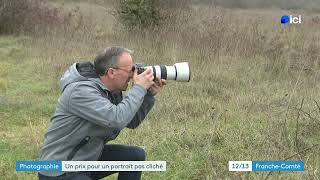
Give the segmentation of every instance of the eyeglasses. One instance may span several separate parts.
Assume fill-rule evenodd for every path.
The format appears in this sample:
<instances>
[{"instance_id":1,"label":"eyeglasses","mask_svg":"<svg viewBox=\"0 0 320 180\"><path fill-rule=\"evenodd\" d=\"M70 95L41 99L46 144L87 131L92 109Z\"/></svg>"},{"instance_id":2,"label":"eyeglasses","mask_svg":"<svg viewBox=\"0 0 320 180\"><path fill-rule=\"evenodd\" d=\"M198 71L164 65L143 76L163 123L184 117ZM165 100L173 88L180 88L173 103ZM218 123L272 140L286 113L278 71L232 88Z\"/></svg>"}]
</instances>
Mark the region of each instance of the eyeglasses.
<instances>
[{"instance_id":1,"label":"eyeglasses","mask_svg":"<svg viewBox=\"0 0 320 180\"><path fill-rule=\"evenodd\" d=\"M125 69L117 67L113 67L113 69L117 69L122 70L128 73L129 74L134 72L135 71L135 67L134 64L129 72L127 69Z\"/></svg>"}]
</instances>

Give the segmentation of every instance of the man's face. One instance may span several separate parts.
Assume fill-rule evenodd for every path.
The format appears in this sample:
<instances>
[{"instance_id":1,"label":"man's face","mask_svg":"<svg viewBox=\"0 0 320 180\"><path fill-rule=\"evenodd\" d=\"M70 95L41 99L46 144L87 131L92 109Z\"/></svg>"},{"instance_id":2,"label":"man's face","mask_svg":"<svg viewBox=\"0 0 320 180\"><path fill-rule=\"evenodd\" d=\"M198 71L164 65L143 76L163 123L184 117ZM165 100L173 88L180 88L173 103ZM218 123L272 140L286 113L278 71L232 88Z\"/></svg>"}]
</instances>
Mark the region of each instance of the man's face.
<instances>
[{"instance_id":1,"label":"man's face","mask_svg":"<svg viewBox=\"0 0 320 180\"><path fill-rule=\"evenodd\" d=\"M117 89L121 91L125 91L127 89L129 81L132 79L134 71L134 64L132 58L130 54L126 52L124 52L119 58L118 64L117 67L113 68L114 70L114 76L115 74L114 82Z\"/></svg>"}]
</instances>

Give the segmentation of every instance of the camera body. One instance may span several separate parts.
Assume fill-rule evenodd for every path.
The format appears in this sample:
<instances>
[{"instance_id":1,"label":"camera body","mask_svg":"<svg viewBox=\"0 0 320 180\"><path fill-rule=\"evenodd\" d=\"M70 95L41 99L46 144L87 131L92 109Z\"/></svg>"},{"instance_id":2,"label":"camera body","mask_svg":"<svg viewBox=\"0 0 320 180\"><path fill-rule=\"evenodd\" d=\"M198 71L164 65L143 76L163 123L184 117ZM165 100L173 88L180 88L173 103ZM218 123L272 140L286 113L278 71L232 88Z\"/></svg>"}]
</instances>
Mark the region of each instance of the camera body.
<instances>
[{"instance_id":1,"label":"camera body","mask_svg":"<svg viewBox=\"0 0 320 180\"><path fill-rule=\"evenodd\" d=\"M179 62L181 63L177 63L171 66L162 65L146 66L143 64L135 64L136 70L137 68L137 73L140 74L149 68L153 72L154 78L154 79L157 77L161 79L170 80L174 80L180 82L189 82L191 78L191 72L190 67L188 62Z\"/></svg>"}]
</instances>

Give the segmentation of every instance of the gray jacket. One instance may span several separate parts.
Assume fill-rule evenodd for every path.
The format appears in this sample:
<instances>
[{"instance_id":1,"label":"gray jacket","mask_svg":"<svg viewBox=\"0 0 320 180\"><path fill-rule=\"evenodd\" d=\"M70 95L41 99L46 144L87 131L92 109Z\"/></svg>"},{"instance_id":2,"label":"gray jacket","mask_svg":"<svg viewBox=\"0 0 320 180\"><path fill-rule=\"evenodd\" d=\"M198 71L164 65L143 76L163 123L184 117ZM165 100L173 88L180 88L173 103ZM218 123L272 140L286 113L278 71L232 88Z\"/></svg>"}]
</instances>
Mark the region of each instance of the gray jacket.
<instances>
[{"instance_id":1,"label":"gray jacket","mask_svg":"<svg viewBox=\"0 0 320 180\"><path fill-rule=\"evenodd\" d=\"M85 63L75 63L67 70L61 79L60 84L62 93L58 101L54 115L52 116L50 125L45 137L43 146L40 153L40 160L58 160L65 161L69 160L92 161L97 160L101 154L105 143L116 138L122 129L126 127L131 128L136 128L142 121L153 106L155 101L154 97L150 94L140 85L135 85L128 91L128 95L122 99L122 92L109 92L107 88L102 83L94 71L92 63L89 62ZM39 172L48 176L57 176L62 174L62 172Z\"/></svg>"}]
</instances>

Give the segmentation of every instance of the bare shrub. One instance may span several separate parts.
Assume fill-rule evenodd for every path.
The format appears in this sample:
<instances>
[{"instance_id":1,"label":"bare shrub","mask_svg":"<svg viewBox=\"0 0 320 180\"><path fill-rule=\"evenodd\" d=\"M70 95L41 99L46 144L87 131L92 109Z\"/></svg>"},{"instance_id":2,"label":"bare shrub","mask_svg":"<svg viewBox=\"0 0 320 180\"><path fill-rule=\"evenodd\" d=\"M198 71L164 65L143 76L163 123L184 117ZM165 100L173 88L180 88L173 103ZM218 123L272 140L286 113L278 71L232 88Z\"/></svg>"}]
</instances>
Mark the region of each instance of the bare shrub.
<instances>
[{"instance_id":1,"label":"bare shrub","mask_svg":"<svg viewBox=\"0 0 320 180\"><path fill-rule=\"evenodd\" d=\"M59 9L57 8L50 7L46 1L42 0L0 0L0 34L8 34L31 33L39 33L40 29L42 31L48 29L59 26L64 23L65 19L59 12Z\"/></svg>"}]
</instances>

